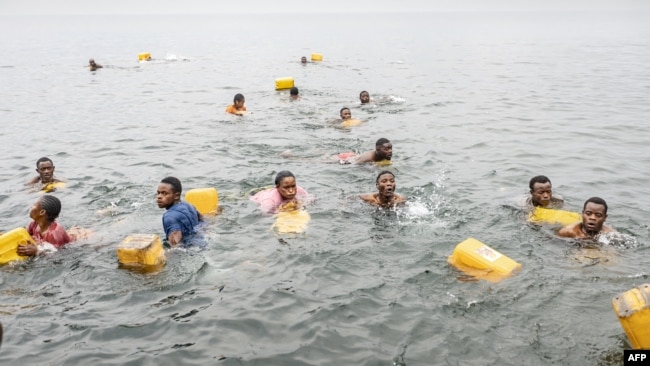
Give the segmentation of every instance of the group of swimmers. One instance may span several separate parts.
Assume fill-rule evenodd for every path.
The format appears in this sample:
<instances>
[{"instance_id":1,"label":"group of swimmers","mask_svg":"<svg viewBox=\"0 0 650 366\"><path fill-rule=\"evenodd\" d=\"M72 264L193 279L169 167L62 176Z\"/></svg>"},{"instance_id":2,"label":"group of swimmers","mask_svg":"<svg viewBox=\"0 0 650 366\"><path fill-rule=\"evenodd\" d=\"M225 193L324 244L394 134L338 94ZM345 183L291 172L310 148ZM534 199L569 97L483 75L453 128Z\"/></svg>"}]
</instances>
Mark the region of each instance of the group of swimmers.
<instances>
[{"instance_id":1,"label":"group of swimmers","mask_svg":"<svg viewBox=\"0 0 650 366\"><path fill-rule=\"evenodd\" d=\"M247 110L244 104L245 102L245 98L242 93L237 93L233 99L233 104L228 105L224 112L237 115L243 115L247 113ZM342 122L344 122L352 120L351 110L347 107L342 107L339 113ZM359 94L360 104L368 104L371 100L369 92L364 90ZM291 100L298 100L301 98L299 94L299 89L295 86L290 89L289 95ZM308 59L304 56L300 59L302 64L306 64Z\"/></svg>"},{"instance_id":2,"label":"group of swimmers","mask_svg":"<svg viewBox=\"0 0 650 366\"><path fill-rule=\"evenodd\" d=\"M233 104L228 105L224 111L228 113L238 115L243 115L247 113L247 109L245 105L245 98L243 94L237 93L233 99ZM352 120L351 110L347 107L343 107L339 113L342 122L348 121ZM371 100L369 92L364 90L360 94L360 104L368 104ZM290 89L290 100L297 100L301 98L299 94L299 89L295 86ZM91 58L89 61L88 67L90 71L95 71L103 66L95 62L95 60ZM304 56L301 59L301 63L306 64L308 59Z\"/></svg>"},{"instance_id":3,"label":"group of swimmers","mask_svg":"<svg viewBox=\"0 0 650 366\"><path fill-rule=\"evenodd\" d=\"M180 180L174 177L166 177L158 184L156 199L157 206L166 210L162 218L166 241L172 247L177 245L192 246L198 243L203 243L197 235L203 218L194 206L181 200L182 186ZM27 225L27 230L37 244L20 245L16 252L23 256L33 256L45 251L55 250L75 240L84 233L77 228L69 233L56 220L61 211L61 201L53 195L47 194L39 198L30 209L31 222ZM309 193L297 185L295 176L289 171L284 170L277 174L274 187L256 193L249 198L258 204L263 212L270 213L299 209L311 200ZM362 200L375 206L390 207L406 201L405 197L395 193L396 186L394 173L383 170L377 177L376 182L378 192L359 195ZM51 158L43 157L36 161L37 176L30 180L26 185L50 192L55 191L54 184L64 182L55 176L55 167ZM392 143L383 137L377 141L375 150L366 152L355 157L347 156L347 162L356 164L392 159Z\"/></svg>"},{"instance_id":4,"label":"group of swimmers","mask_svg":"<svg viewBox=\"0 0 650 366\"><path fill-rule=\"evenodd\" d=\"M173 247L178 245L185 247L204 244L199 233L203 217L195 207L181 199L182 185L179 179L174 177L167 177L161 180L157 188L156 201L159 208L165 209L162 219L166 242ZM45 251L54 251L82 236L78 229L73 232L66 231L56 220L61 210L61 201L52 194L45 194L37 200L31 208L29 214L32 220L27 226L27 230L37 244L19 245L16 253L23 256L33 256ZM272 214L284 211L298 210L310 203L313 199L306 190L298 185L296 178L290 171L284 170L276 174L273 187L252 194L250 200L257 203L263 212ZM562 237L582 239L591 239L600 234L615 231L610 227L605 225L608 207L605 201L598 197L591 197L585 201L582 211L582 220L559 229L556 233ZM395 174L385 169L376 176L376 192L358 195L360 200L378 208L391 208L404 204L408 199L396 192ZM564 201L559 195L553 195L552 184L548 177L541 175L532 178L529 183L530 195L526 197L525 205L529 209L540 207L550 209L563 209ZM63 181L54 175L55 167L51 159L44 157L37 160L36 165L37 175L26 184L41 189ZM357 156L355 163L375 162L385 159L390 160L392 156L392 144L386 138L380 138L376 143L376 149Z\"/></svg>"},{"instance_id":5,"label":"group of swimmers","mask_svg":"<svg viewBox=\"0 0 650 366\"><path fill-rule=\"evenodd\" d=\"M192 205L181 200L182 186L180 180L174 177L166 177L158 184L156 200L158 207L166 209L162 219L166 241L172 246L180 245L191 246L196 240L203 217ZM32 256L42 251L45 244L58 248L76 239L78 234L70 234L55 221L61 210L61 202L54 195L44 195L32 206L29 217L33 220L27 227L28 232L40 246L33 245L19 246L17 250L20 255ZM311 197L305 189L297 185L296 177L289 171L283 170L276 175L273 187L256 193L249 198L258 204L263 212L270 213L299 209L311 201ZM609 227L604 225L607 215L607 204L601 197L591 197L583 204L582 221L569 225L558 230L557 234L562 237L581 238L592 238L599 234L614 231ZM385 169L376 176L376 192L358 195L360 200L376 207L391 208L406 203L407 198L397 193L395 174ZM560 196L553 196L551 180L545 176L535 176L529 182L530 194L526 203L529 208L540 207L554 209L561 209L564 202ZM392 143L387 139L381 138L376 141L375 150L359 154L352 152L340 153L334 157L340 164L356 164L390 162L392 158ZM32 186L40 185L41 189L61 181L53 175L55 168L51 159L44 157L36 161L36 170L39 175L27 183ZM244 96L239 93L234 96L233 103L226 108L227 113L242 115L247 113ZM345 107L340 110L340 116L343 121L350 120L352 116L349 108ZM359 94L360 104L366 104L371 101L370 94L364 90ZM292 99L300 98L298 88L293 87L289 92ZM90 58L89 69L94 70L103 67ZM306 57L301 57L301 63L307 63Z\"/></svg>"},{"instance_id":6,"label":"group of swimmers","mask_svg":"<svg viewBox=\"0 0 650 366\"><path fill-rule=\"evenodd\" d=\"M237 115L243 115L247 114L247 109L245 105L245 98L243 94L237 93L233 99L233 104L228 105L225 110L226 113ZM346 107L340 109L339 114L342 122L344 122L352 120L352 116L350 108ZM299 94L299 89L295 86L290 89L290 100L297 100L301 98ZM364 90L360 94L360 104L366 104L370 102L370 96L368 92Z\"/></svg>"},{"instance_id":7,"label":"group of swimmers","mask_svg":"<svg viewBox=\"0 0 650 366\"><path fill-rule=\"evenodd\" d=\"M562 237L582 239L591 239L600 234L608 233L614 231L611 227L604 225L607 217L608 206L604 199L597 197L591 197L584 202L581 214L582 220L564 227L558 230L557 234ZM552 184L549 178L543 175L539 175L532 178L529 183L530 195L526 201L526 205L531 208L540 207L551 209L563 209L564 201L561 197L553 195Z\"/></svg>"}]
</instances>

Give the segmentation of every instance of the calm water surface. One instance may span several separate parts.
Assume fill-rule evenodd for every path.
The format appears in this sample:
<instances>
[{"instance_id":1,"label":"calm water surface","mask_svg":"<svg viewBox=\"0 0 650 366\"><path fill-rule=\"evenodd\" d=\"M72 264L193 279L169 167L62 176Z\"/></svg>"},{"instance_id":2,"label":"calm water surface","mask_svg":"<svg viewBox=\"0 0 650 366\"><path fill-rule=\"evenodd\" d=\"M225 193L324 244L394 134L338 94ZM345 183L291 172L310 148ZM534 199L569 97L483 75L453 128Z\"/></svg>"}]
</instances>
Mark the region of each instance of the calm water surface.
<instances>
[{"instance_id":1,"label":"calm water surface","mask_svg":"<svg viewBox=\"0 0 650 366\"><path fill-rule=\"evenodd\" d=\"M0 364L74 364L373 365L620 365L627 340L610 304L613 296L648 281L648 245L650 136L650 28L647 14L501 13L226 16L1 17L0 156L0 231L28 225L28 209L40 196L22 189L40 156L50 156L69 187L55 194L64 202L59 222L93 229L94 235L57 253L0 269L0 320L6 329ZM169 174L180 178L185 188L217 187L224 212L209 225L209 248L201 252L171 251L161 273L147 275L118 268L115 247L129 233L164 233L154 195L158 181ZM527 225L523 214L505 205L526 192L529 178L540 173L549 176L571 210L578 211L586 198L600 195L610 204L608 223L629 238L622 247L606 246L587 253L554 236L553 228ZM246 196L251 189L271 184L275 173L287 168L296 174L298 182L318 199L308 209L313 219L306 234L280 237L270 229L274 218L260 214ZM380 136L394 142L393 166L400 192L410 198L412 205L398 212L374 212L354 199L355 194L373 191L379 167L326 164L320 158L343 151L367 151ZM456 244L471 236L524 264L521 273L497 284L459 280L460 274L445 262ZM274 79L292 75L304 99L289 103L287 93L274 91ZM240 118L224 114L223 109L241 91L252 114ZM336 128L332 123L344 105L365 124L351 129ZM361 89L386 102L360 107L357 99ZM300 65L299 58L321 52L325 62ZM93 73L83 67L91 56L105 68ZM137 63L139 52L151 52L154 62ZM285 159L278 154L290 149L297 158Z\"/></svg>"}]
</instances>

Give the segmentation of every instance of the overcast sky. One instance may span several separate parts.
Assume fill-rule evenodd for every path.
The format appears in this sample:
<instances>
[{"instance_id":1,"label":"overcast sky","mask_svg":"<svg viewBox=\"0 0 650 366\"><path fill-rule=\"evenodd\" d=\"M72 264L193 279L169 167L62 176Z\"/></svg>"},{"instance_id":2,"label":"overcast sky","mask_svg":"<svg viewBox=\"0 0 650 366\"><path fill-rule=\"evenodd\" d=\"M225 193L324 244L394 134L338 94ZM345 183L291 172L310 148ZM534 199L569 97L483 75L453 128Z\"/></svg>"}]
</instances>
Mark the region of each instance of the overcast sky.
<instances>
[{"instance_id":1,"label":"overcast sky","mask_svg":"<svg viewBox=\"0 0 650 366\"><path fill-rule=\"evenodd\" d=\"M578 11L590 10L601 11L624 10L643 10L650 11L650 0L427 0L307 0L100 0L0 0L0 15L27 14L190 14L213 13L275 13L344 12L406 12L439 11L551 11L563 10Z\"/></svg>"}]
</instances>

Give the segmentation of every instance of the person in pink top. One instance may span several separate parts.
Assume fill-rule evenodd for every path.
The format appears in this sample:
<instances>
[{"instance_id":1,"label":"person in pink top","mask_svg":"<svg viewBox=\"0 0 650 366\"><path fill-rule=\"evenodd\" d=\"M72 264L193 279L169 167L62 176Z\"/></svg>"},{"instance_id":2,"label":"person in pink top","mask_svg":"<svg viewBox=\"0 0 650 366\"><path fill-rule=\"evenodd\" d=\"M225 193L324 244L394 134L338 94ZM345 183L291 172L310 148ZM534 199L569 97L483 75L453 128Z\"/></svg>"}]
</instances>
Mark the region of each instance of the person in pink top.
<instances>
[{"instance_id":1,"label":"person in pink top","mask_svg":"<svg viewBox=\"0 0 650 366\"><path fill-rule=\"evenodd\" d=\"M51 195L44 195L34 204L30 210L30 216L33 220L27 227L28 232L38 245L33 244L21 245L17 246L17 254L24 256L34 256L38 254L40 250L43 250L45 245L49 244L58 249L75 239L67 233L63 226L58 224L55 220L58 216L61 210L61 203L59 199Z\"/></svg>"},{"instance_id":2,"label":"person in pink top","mask_svg":"<svg viewBox=\"0 0 650 366\"><path fill-rule=\"evenodd\" d=\"M260 204L260 209L267 213L276 213L279 211L293 210L299 208L310 199L308 192L301 187L297 186L295 176L289 171L284 170L278 173L275 178L275 187L261 191L251 196L251 200Z\"/></svg>"}]
</instances>

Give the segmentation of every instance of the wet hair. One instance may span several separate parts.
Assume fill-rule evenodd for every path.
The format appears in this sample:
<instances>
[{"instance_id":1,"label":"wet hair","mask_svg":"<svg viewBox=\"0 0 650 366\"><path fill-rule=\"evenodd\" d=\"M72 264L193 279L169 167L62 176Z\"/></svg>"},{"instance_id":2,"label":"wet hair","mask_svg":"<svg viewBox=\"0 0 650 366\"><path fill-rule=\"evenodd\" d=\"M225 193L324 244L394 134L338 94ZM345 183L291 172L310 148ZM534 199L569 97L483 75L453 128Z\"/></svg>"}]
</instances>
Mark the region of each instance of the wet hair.
<instances>
[{"instance_id":1,"label":"wet hair","mask_svg":"<svg viewBox=\"0 0 650 366\"><path fill-rule=\"evenodd\" d=\"M360 98L362 94L365 93L369 95L369 93L368 92L364 90L365 91L361 91L359 95Z\"/></svg>"},{"instance_id":2,"label":"wet hair","mask_svg":"<svg viewBox=\"0 0 650 366\"><path fill-rule=\"evenodd\" d=\"M379 173L376 179L376 183L378 183L381 176L387 174L389 174L395 178L395 176L391 171L385 170Z\"/></svg>"},{"instance_id":3,"label":"wet hair","mask_svg":"<svg viewBox=\"0 0 650 366\"><path fill-rule=\"evenodd\" d=\"M160 183L164 183L168 184L172 186L172 190L176 193L181 193L182 191L182 186L180 180L175 177L170 176L163 179L162 179Z\"/></svg>"},{"instance_id":4,"label":"wet hair","mask_svg":"<svg viewBox=\"0 0 650 366\"><path fill-rule=\"evenodd\" d=\"M389 143L391 142L387 139L385 138L381 138L376 141L376 145L374 146L378 147L382 146L384 144Z\"/></svg>"},{"instance_id":5,"label":"wet hair","mask_svg":"<svg viewBox=\"0 0 650 366\"><path fill-rule=\"evenodd\" d=\"M291 172L287 170L283 170L278 173L277 174L275 178L275 185L276 187L280 185L280 184L284 178L291 177L295 179L295 177Z\"/></svg>"},{"instance_id":6,"label":"wet hair","mask_svg":"<svg viewBox=\"0 0 650 366\"><path fill-rule=\"evenodd\" d=\"M342 114L343 111L347 109L347 110L351 110L347 107L343 107L342 109L341 107L339 114Z\"/></svg>"},{"instance_id":7,"label":"wet hair","mask_svg":"<svg viewBox=\"0 0 650 366\"><path fill-rule=\"evenodd\" d=\"M604 211L605 214L607 214L608 207L606 201L603 199L599 197L592 197L588 199L587 199L584 204L583 207L583 212L589 202L604 206L605 210Z\"/></svg>"},{"instance_id":8,"label":"wet hair","mask_svg":"<svg viewBox=\"0 0 650 366\"><path fill-rule=\"evenodd\" d=\"M61 204L60 200L56 197L51 195L45 195L41 197L40 202L41 209L45 210L49 221L53 222L58 217L61 210Z\"/></svg>"},{"instance_id":9,"label":"wet hair","mask_svg":"<svg viewBox=\"0 0 650 366\"><path fill-rule=\"evenodd\" d=\"M245 99L243 95L244 94L238 93L234 96L234 103L238 102L239 101L244 101Z\"/></svg>"},{"instance_id":10,"label":"wet hair","mask_svg":"<svg viewBox=\"0 0 650 366\"><path fill-rule=\"evenodd\" d=\"M297 96L299 93L299 89L296 87L292 87L290 90L290 95L295 96Z\"/></svg>"},{"instance_id":11,"label":"wet hair","mask_svg":"<svg viewBox=\"0 0 650 366\"><path fill-rule=\"evenodd\" d=\"M532 178L531 179L529 183L529 187L532 193L535 182L536 183L543 183L541 184L547 183L551 183L550 179L547 177L543 175L539 175Z\"/></svg>"},{"instance_id":12,"label":"wet hair","mask_svg":"<svg viewBox=\"0 0 650 366\"><path fill-rule=\"evenodd\" d=\"M49 162L53 164L51 165L54 165L52 160L50 158L46 157L42 157L36 161L36 167L38 168L40 163L45 162Z\"/></svg>"}]
</instances>

